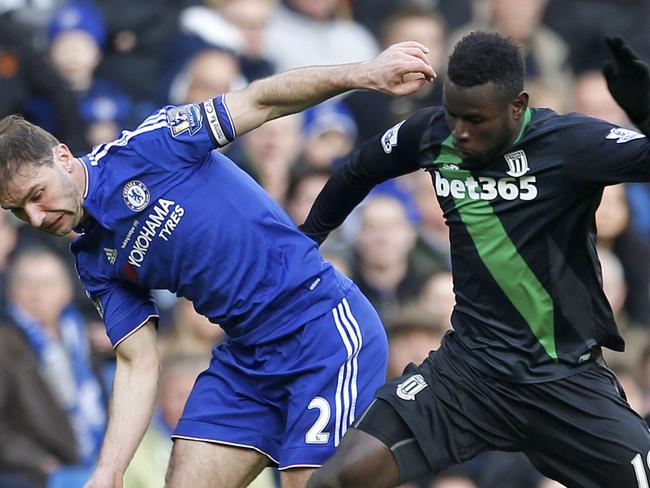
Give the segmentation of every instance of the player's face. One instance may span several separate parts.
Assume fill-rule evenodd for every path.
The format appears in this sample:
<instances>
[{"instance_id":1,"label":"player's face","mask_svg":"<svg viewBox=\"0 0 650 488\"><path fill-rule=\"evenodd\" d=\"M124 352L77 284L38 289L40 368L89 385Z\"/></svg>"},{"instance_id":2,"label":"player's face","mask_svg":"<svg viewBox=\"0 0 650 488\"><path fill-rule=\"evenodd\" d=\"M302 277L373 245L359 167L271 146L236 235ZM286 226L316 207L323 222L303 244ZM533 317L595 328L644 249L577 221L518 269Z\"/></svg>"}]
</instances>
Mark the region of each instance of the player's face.
<instances>
[{"instance_id":1,"label":"player's face","mask_svg":"<svg viewBox=\"0 0 650 488\"><path fill-rule=\"evenodd\" d=\"M17 217L35 228L54 235L63 236L70 233L74 227L78 225L84 214L83 205L83 196L76 183L68 166L75 163L69 160L62 160L54 148L53 152L54 164L41 166L31 165L24 168L13 177L7 186L7 192L0 197L0 203L3 208L11 210Z\"/></svg>"},{"instance_id":2,"label":"player's face","mask_svg":"<svg viewBox=\"0 0 650 488\"><path fill-rule=\"evenodd\" d=\"M443 100L446 120L453 137L453 142L458 154L462 159L475 164L482 164L487 162L511 144L515 139L520 127L520 122L527 104L527 97L525 93L519 96L509 103L505 103L492 82L470 87L464 87L453 84L447 76L444 87Z\"/></svg>"}]
</instances>

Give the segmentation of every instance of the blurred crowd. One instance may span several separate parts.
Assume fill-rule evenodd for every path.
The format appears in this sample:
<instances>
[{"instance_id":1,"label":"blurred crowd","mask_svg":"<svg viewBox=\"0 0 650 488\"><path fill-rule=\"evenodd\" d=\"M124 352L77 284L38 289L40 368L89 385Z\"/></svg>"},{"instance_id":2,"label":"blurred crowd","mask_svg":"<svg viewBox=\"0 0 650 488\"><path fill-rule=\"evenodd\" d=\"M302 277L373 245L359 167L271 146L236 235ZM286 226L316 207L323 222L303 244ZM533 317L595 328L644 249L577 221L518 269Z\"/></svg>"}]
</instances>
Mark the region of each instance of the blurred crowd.
<instances>
[{"instance_id":1,"label":"blurred crowd","mask_svg":"<svg viewBox=\"0 0 650 488\"><path fill-rule=\"evenodd\" d=\"M427 105L440 104L447 56L457 40L473 30L497 30L522 44L532 106L549 107L561 113L576 111L632 127L608 92L600 70L607 56L604 35L622 35L644 58L650 59L650 0L61 0L0 0L0 117L17 112L45 128L80 155L132 128L160 105L194 103L243 86L262 76L303 66L363 61L394 42L418 40L430 48L429 59L439 75L437 82L408 97L395 99L377 93L358 91L293 116L270 122L229 145L224 151L278 201L298 225L303 222L315 198L331 174L361 141L383 131ZM39 235L2 211L0 223L0 488L81 487L97 457L105 426L115 357L100 320L78 283L67 241ZM397 376L409 362L420 362L448 331L454 302L447 231L427 172L381 184L321 248L325 257L355 280L381 314L390 340L389 377ZM627 344L626 352L605 355L625 388L630 405L644 417L650 410L650 184L640 183L606 188L596 219L604 288ZM221 329L196 313L191 303L157 291L163 368L157 413L125 477L125 488L161 488L171 447L170 435L196 376L207 367L212 347L222 339ZM412 488L548 488L561 486L540 476L522 454L488 453L438 476L407 485ZM253 486L276 487L277 474L267 469Z\"/></svg>"}]
</instances>

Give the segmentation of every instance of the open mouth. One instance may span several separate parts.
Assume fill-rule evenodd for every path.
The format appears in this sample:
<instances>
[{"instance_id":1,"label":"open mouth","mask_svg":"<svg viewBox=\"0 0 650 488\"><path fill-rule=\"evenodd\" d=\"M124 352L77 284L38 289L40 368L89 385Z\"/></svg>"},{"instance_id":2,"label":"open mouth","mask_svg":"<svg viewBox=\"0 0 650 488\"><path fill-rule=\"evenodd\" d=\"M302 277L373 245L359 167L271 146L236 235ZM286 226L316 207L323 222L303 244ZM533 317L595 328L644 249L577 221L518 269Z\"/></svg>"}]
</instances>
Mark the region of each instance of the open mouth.
<instances>
[{"instance_id":1,"label":"open mouth","mask_svg":"<svg viewBox=\"0 0 650 488\"><path fill-rule=\"evenodd\" d=\"M476 156L476 153L458 148L456 148L456 151L458 155L459 156L463 159L469 159Z\"/></svg>"},{"instance_id":2,"label":"open mouth","mask_svg":"<svg viewBox=\"0 0 650 488\"><path fill-rule=\"evenodd\" d=\"M49 230L53 232L55 231L61 226L63 218L63 215L60 215L60 216L56 218L54 222L51 223L48 227Z\"/></svg>"}]
</instances>

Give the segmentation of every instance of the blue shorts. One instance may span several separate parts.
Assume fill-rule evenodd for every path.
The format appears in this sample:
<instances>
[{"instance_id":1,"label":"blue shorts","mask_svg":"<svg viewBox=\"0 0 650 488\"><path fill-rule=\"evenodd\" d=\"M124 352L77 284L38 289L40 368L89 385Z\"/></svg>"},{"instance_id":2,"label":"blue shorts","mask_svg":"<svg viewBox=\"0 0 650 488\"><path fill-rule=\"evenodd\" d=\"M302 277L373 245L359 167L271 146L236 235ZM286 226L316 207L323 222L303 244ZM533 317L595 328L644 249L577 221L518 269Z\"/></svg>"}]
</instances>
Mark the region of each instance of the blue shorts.
<instances>
[{"instance_id":1,"label":"blue shorts","mask_svg":"<svg viewBox=\"0 0 650 488\"><path fill-rule=\"evenodd\" d=\"M199 376L187 402L182 416L172 437L211 442L255 449L265 455L281 469L296 467L319 467L330 457L353 420L371 403L376 389L385 382L387 351L387 341L383 326L376 312L356 286L352 286L341 302L328 313L307 323L293 334L268 343L246 347L229 340L214 348L210 367Z\"/></svg>"}]
</instances>

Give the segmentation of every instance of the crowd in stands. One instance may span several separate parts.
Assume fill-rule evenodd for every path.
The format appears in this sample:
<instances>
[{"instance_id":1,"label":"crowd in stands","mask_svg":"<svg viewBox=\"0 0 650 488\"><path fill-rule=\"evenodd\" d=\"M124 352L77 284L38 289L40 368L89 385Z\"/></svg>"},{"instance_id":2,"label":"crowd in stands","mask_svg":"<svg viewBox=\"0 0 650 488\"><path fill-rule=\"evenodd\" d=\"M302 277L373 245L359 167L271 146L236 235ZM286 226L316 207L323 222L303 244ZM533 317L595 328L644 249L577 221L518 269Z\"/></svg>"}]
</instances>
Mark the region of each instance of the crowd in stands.
<instances>
[{"instance_id":1,"label":"crowd in stands","mask_svg":"<svg viewBox=\"0 0 650 488\"><path fill-rule=\"evenodd\" d=\"M4 0L0 2L0 117L16 112L47 129L79 155L128 131L161 105L200 102L273 73L307 65L354 62L371 58L387 45L404 40L418 40L430 48L429 57L438 74L437 82L406 98L393 98L374 92L355 92L298 114L273 121L233 142L224 151L278 201L299 225L329 176L361 141L394 125L423 107L440 103L447 56L457 40L473 30L496 30L515 39L523 47L532 105L567 113L575 110L627 127L633 127L610 96L600 70L607 56L604 35L623 35L646 59L650 58L650 0L32 0ZM100 319L77 280L68 242L36 233L5 212L0 213L0 488L82 487L96 459L106 423L115 357ZM424 172L381 184L321 248L324 256L356 281L383 318L389 339L389 377L397 376L409 362L420 362L448 330L454 302L447 231L428 173ZM598 242L605 291L627 344L626 352L605 354L610 367L618 373L632 407L644 417L650 409L650 183L608 186L597 214ZM190 303L163 292L155 294L161 314L159 333L163 362L158 411L125 477L125 488L161 488L171 447L170 435L195 378L208 364L212 347L223 339L221 329L196 313ZM405 485L411 488L549 488L562 486L539 475L522 454L493 452L434 477ZM275 487L278 473L266 469L252 486Z\"/></svg>"}]
</instances>

